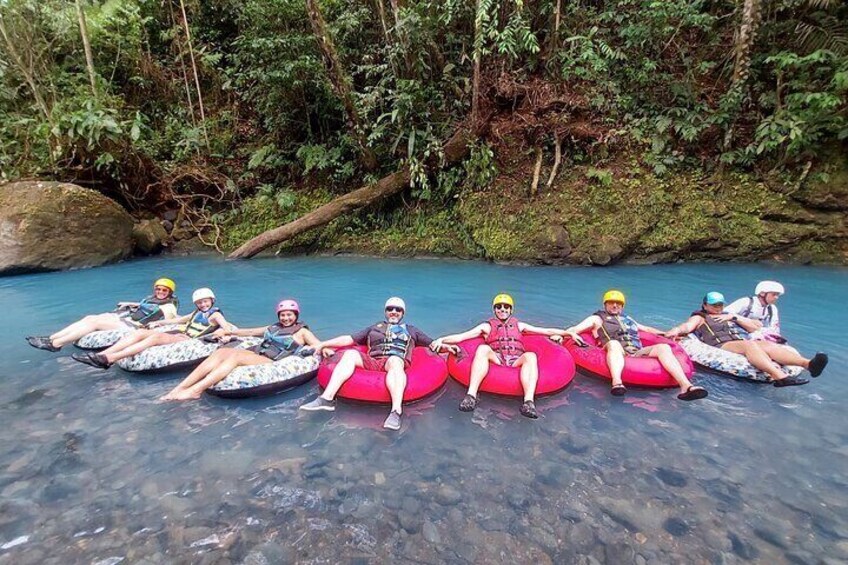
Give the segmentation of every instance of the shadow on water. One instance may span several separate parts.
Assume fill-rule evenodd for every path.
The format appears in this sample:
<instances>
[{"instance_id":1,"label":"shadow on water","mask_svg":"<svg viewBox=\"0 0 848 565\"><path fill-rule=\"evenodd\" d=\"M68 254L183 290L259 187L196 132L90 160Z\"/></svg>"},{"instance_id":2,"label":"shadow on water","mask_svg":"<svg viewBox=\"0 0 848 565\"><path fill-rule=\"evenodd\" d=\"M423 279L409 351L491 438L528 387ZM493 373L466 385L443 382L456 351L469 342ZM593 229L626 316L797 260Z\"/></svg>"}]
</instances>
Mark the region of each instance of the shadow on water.
<instances>
[{"instance_id":1,"label":"shadow on water","mask_svg":"<svg viewBox=\"0 0 848 565\"><path fill-rule=\"evenodd\" d=\"M840 327L819 321L845 318L845 306L825 298L846 287L848 270L754 265L681 265L603 269L514 267L455 261L385 261L345 258L264 259L248 263L226 263L214 258L160 258L89 270L0 279L0 299L9 320L26 320L26 328L4 323L0 333L0 563L116 563L439 562L641 563L736 562L800 563L848 560L848 438L842 407L848 393L844 374L848 353ZM309 325L322 337L347 332L376 320L387 294L406 297L411 320L433 336L469 327L488 315L488 298L499 290L514 293L522 320L549 325L571 324L594 310L603 290L620 286L628 295L628 310L645 323L665 328L685 318L709 288L740 297L760 278L779 278L790 290L780 304L785 331L803 351L828 350L832 363L823 377L804 387L783 390L701 373L695 377L711 394L696 404L676 401L675 392L633 389L622 399L610 397L607 381L579 374L563 393L539 399L540 420L531 421L518 415L519 400L484 396L473 415L456 410L465 390L452 380L435 396L406 407L400 432L382 430L387 408L340 402L335 413L302 413L296 408L319 392L315 382L270 398L234 401L207 396L197 402L177 404L156 401L185 375L185 371L148 376L93 369L71 361L69 349L52 355L28 348L22 338L27 333L45 333L86 313L107 310L111 302L143 295L152 277L173 276L185 298L193 287L211 284L229 318L242 327L267 324L273 303L284 294L298 297Z\"/></svg>"}]
</instances>

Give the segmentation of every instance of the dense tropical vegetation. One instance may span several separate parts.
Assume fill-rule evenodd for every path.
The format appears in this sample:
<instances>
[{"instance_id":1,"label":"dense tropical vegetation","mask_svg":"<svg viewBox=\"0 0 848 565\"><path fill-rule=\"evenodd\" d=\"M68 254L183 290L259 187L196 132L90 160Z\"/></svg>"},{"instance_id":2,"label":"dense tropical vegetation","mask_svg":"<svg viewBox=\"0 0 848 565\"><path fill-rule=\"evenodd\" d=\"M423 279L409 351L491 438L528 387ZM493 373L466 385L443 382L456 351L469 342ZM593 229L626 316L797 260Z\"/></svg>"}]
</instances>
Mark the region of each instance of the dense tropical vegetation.
<instances>
[{"instance_id":1,"label":"dense tropical vegetation","mask_svg":"<svg viewBox=\"0 0 848 565\"><path fill-rule=\"evenodd\" d=\"M51 177L95 187L137 212L181 205L183 215L198 229L213 229L219 245L230 246L337 196L403 168L409 176L402 203L439 225L464 193L492 191L496 175L512 174L525 200L550 189L565 169L579 164L591 189L602 193L614 180L616 159L660 176L682 171L784 175L791 179L806 174L824 154L844 159L848 129L848 4L835 0L438 0L0 0L0 179ZM442 145L461 127L474 133L460 167L443 167ZM359 223L397 221L390 213L350 216L347 230Z\"/></svg>"}]
</instances>

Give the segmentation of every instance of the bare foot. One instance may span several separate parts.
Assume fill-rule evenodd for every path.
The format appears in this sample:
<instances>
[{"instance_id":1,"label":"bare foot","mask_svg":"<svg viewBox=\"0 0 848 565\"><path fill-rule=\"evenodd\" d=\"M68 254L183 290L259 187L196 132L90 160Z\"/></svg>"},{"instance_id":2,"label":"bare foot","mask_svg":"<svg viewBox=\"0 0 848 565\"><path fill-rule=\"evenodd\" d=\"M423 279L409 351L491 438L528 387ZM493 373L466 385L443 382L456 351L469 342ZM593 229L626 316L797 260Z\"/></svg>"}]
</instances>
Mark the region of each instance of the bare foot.
<instances>
[{"instance_id":1,"label":"bare foot","mask_svg":"<svg viewBox=\"0 0 848 565\"><path fill-rule=\"evenodd\" d=\"M202 394L202 391L197 391L190 389L180 391L174 394L172 398L174 400L195 400L200 398Z\"/></svg>"}]
</instances>

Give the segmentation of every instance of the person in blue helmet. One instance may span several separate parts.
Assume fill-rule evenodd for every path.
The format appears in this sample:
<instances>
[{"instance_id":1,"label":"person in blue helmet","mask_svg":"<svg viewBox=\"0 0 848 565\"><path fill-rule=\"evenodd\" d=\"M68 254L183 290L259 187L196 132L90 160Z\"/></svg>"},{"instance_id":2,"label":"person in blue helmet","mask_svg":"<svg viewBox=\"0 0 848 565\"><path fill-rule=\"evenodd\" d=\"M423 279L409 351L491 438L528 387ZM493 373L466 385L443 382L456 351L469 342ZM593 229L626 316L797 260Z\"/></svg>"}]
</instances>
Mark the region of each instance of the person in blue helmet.
<instances>
[{"instance_id":1,"label":"person in blue helmet","mask_svg":"<svg viewBox=\"0 0 848 565\"><path fill-rule=\"evenodd\" d=\"M756 329L756 325L750 321L735 314L724 312L725 298L721 292L711 291L706 294L703 300L701 309L692 313L688 320L665 332L666 337L673 338L690 332L707 344L728 351L744 355L753 366L770 376L775 387L804 385L810 381L798 376L789 376L776 364L800 366L808 369L812 377L819 377L829 360L825 353L818 353L811 359L804 358L794 350L772 342L750 340L748 332Z\"/></svg>"}]
</instances>

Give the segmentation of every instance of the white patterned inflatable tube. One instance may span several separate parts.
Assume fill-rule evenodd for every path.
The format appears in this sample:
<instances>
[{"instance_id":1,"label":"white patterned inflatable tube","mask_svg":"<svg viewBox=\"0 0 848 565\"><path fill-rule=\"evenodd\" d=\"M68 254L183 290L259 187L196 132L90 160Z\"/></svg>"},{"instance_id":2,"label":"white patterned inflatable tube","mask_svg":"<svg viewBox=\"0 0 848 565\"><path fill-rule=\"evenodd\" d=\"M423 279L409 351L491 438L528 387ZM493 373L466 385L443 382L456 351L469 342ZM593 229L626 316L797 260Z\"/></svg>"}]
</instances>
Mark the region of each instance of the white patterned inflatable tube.
<instances>
[{"instance_id":1,"label":"white patterned inflatable tube","mask_svg":"<svg viewBox=\"0 0 848 565\"><path fill-rule=\"evenodd\" d=\"M286 391L312 380L316 377L319 364L318 358L314 356L302 357L294 355L269 363L237 367L226 378L207 390L211 394L225 398L245 398L275 394Z\"/></svg>"},{"instance_id":2,"label":"white patterned inflatable tube","mask_svg":"<svg viewBox=\"0 0 848 565\"><path fill-rule=\"evenodd\" d=\"M146 372L163 371L189 367L198 364L223 345L215 341L206 341L202 339L188 339L178 342L151 347L133 356L118 361L117 365L122 369L132 372ZM235 342L231 342L230 348L245 349L257 345L261 340L257 338L248 338Z\"/></svg>"},{"instance_id":3,"label":"white patterned inflatable tube","mask_svg":"<svg viewBox=\"0 0 848 565\"><path fill-rule=\"evenodd\" d=\"M731 352L705 344L691 334L680 341L681 346L696 365L709 370L729 375L737 378L760 382L771 382L771 378L765 373L752 366L744 355ZM798 366L779 366L789 376L795 376L801 373L804 369Z\"/></svg>"},{"instance_id":4,"label":"white patterned inflatable tube","mask_svg":"<svg viewBox=\"0 0 848 565\"><path fill-rule=\"evenodd\" d=\"M101 350L110 347L122 338L139 328L132 328L127 326L118 329L110 330L97 331L86 334L73 344L80 349L93 350ZM177 330L182 328L183 324L170 324L155 328L154 327L153 331L161 332Z\"/></svg>"}]
</instances>

